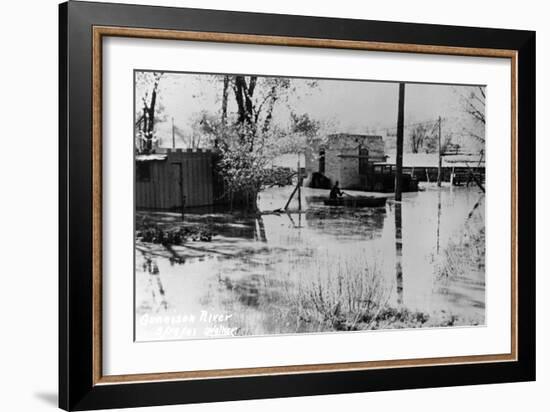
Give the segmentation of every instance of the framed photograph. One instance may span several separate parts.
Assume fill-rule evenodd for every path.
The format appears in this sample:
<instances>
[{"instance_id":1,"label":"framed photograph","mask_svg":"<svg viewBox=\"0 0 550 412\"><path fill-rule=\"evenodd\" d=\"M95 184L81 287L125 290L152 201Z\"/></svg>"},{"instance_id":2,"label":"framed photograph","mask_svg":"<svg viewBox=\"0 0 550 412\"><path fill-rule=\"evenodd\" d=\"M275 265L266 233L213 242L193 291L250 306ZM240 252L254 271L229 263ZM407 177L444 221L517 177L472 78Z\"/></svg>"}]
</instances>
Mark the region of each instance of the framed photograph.
<instances>
[{"instance_id":1,"label":"framed photograph","mask_svg":"<svg viewBox=\"0 0 550 412\"><path fill-rule=\"evenodd\" d=\"M524 31L82 2L60 4L60 369L60 408L80 410L535 380L535 32Z\"/></svg>"}]
</instances>

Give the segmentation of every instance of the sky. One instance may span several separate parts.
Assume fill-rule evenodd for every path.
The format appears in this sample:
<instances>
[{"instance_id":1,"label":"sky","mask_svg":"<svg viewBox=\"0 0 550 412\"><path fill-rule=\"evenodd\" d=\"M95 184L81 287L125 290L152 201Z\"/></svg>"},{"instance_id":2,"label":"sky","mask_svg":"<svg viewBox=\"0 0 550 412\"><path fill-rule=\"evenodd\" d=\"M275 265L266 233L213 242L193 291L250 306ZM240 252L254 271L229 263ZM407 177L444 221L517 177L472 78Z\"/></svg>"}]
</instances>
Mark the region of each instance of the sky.
<instances>
[{"instance_id":1,"label":"sky","mask_svg":"<svg viewBox=\"0 0 550 412\"><path fill-rule=\"evenodd\" d=\"M292 79L293 90L289 93L287 102L279 102L274 112L274 122L284 125L288 123L290 108L298 114L308 113L311 118L328 124L331 132L380 134L395 133L397 119L398 97L398 83L393 83L359 80L347 80L317 79L317 86L312 88L307 85L311 79ZM157 124L157 133L162 146L170 146L172 141L172 118L177 128L185 135L193 134L192 124L203 110L218 115L221 111L221 101L222 87L221 76L215 77L211 75L180 73L164 73L159 84L159 99L164 116L163 121ZM472 86L425 84L417 84L407 83L405 89L405 125L413 125L419 122L435 123L440 115L443 119L443 126L450 133L458 133L470 119L465 116L460 97L469 95ZM141 97L150 86L136 83L136 106L141 107ZM228 111L236 111L235 96L230 92ZM176 146L184 146L183 139L176 138Z\"/></svg>"}]
</instances>

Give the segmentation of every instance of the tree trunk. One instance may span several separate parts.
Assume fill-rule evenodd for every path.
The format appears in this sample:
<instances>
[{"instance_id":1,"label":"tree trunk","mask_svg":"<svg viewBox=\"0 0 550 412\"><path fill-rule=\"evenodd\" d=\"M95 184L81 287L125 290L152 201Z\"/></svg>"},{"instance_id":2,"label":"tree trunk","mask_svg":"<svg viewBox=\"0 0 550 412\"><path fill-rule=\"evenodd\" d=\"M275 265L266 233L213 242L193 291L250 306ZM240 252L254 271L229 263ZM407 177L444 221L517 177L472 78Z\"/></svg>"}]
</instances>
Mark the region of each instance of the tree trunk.
<instances>
[{"instance_id":1,"label":"tree trunk","mask_svg":"<svg viewBox=\"0 0 550 412\"><path fill-rule=\"evenodd\" d=\"M236 76L235 81L234 87L234 91L238 108L238 123L243 124L250 123L251 119L247 110L247 105L245 104L245 100L247 92L247 88L246 81L244 76Z\"/></svg>"},{"instance_id":2,"label":"tree trunk","mask_svg":"<svg viewBox=\"0 0 550 412\"><path fill-rule=\"evenodd\" d=\"M155 110L157 94L157 87L158 83L155 83L152 93L150 103L148 104L144 100L144 125L143 129L146 141L145 142L145 152L151 152L153 147L154 121L155 123Z\"/></svg>"},{"instance_id":3,"label":"tree trunk","mask_svg":"<svg viewBox=\"0 0 550 412\"><path fill-rule=\"evenodd\" d=\"M230 196L232 200L231 204L231 208L235 207L242 210L245 210L252 213L256 213L258 210L257 202L259 193L259 190L242 190L244 191L232 192Z\"/></svg>"},{"instance_id":4,"label":"tree trunk","mask_svg":"<svg viewBox=\"0 0 550 412\"><path fill-rule=\"evenodd\" d=\"M222 115L221 122L223 126L225 126L227 121L227 112L228 92L229 80L229 76L225 75L227 76L224 76L223 86L222 101Z\"/></svg>"},{"instance_id":5,"label":"tree trunk","mask_svg":"<svg viewBox=\"0 0 550 412\"><path fill-rule=\"evenodd\" d=\"M251 76L248 85L245 76L235 76L234 91L238 108L238 122L244 124L253 124L253 116L254 110L253 97L257 81L257 76Z\"/></svg>"}]
</instances>

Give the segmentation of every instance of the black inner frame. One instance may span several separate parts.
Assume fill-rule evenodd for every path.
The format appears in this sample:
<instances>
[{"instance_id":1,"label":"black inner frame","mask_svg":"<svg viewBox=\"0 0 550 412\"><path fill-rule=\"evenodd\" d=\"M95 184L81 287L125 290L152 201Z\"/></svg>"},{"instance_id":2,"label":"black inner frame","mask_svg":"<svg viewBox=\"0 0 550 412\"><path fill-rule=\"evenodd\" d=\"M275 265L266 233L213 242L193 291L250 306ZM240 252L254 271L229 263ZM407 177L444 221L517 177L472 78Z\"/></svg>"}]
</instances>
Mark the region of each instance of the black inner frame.
<instances>
[{"instance_id":1,"label":"black inner frame","mask_svg":"<svg viewBox=\"0 0 550 412\"><path fill-rule=\"evenodd\" d=\"M266 14L70 1L59 6L59 321L59 407L68 410L82 410L283 397L524 381L535 380L535 32L527 31L372 21ZM282 36L515 50L518 54L517 64L518 164L518 292L518 361L436 366L424 366L341 372L332 372L141 383L93 385L92 310L92 29L93 25L251 34Z\"/></svg>"}]
</instances>

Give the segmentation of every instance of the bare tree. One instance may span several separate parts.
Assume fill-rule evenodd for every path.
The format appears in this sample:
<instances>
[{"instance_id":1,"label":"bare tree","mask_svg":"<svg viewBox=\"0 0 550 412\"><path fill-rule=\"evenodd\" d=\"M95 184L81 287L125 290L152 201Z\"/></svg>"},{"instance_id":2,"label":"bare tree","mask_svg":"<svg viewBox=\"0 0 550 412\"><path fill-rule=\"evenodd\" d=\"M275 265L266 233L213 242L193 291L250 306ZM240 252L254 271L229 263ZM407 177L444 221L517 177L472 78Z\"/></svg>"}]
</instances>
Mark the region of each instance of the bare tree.
<instances>
[{"instance_id":1,"label":"bare tree","mask_svg":"<svg viewBox=\"0 0 550 412\"><path fill-rule=\"evenodd\" d=\"M468 93L461 93L461 103L464 111L473 122L473 124L465 128L466 134L478 141L485 144L485 136L486 114L485 108L486 102L486 93L485 86L476 86L468 89Z\"/></svg>"},{"instance_id":2,"label":"bare tree","mask_svg":"<svg viewBox=\"0 0 550 412\"><path fill-rule=\"evenodd\" d=\"M419 153L424 146L425 141L428 137L428 127L424 124L417 124L412 130L410 134L410 138L411 152L414 153Z\"/></svg>"},{"instance_id":3,"label":"bare tree","mask_svg":"<svg viewBox=\"0 0 550 412\"><path fill-rule=\"evenodd\" d=\"M291 85L291 80L283 78L273 78L236 75L238 76L230 76L228 80L232 87L234 93L237 106L237 117L236 121L238 124L245 125L254 132L259 130L266 132L271 125L274 110L276 102L286 97ZM225 78L224 80L224 89L225 87Z\"/></svg>"},{"instance_id":4,"label":"bare tree","mask_svg":"<svg viewBox=\"0 0 550 412\"><path fill-rule=\"evenodd\" d=\"M137 146L140 152L148 153L152 151L154 146L153 144L155 139L154 135L154 131L156 116L158 88L163 72L138 72L136 79L137 87L145 91L141 97L142 103L141 113L139 116L136 125L139 131L139 137L142 143Z\"/></svg>"}]
</instances>

